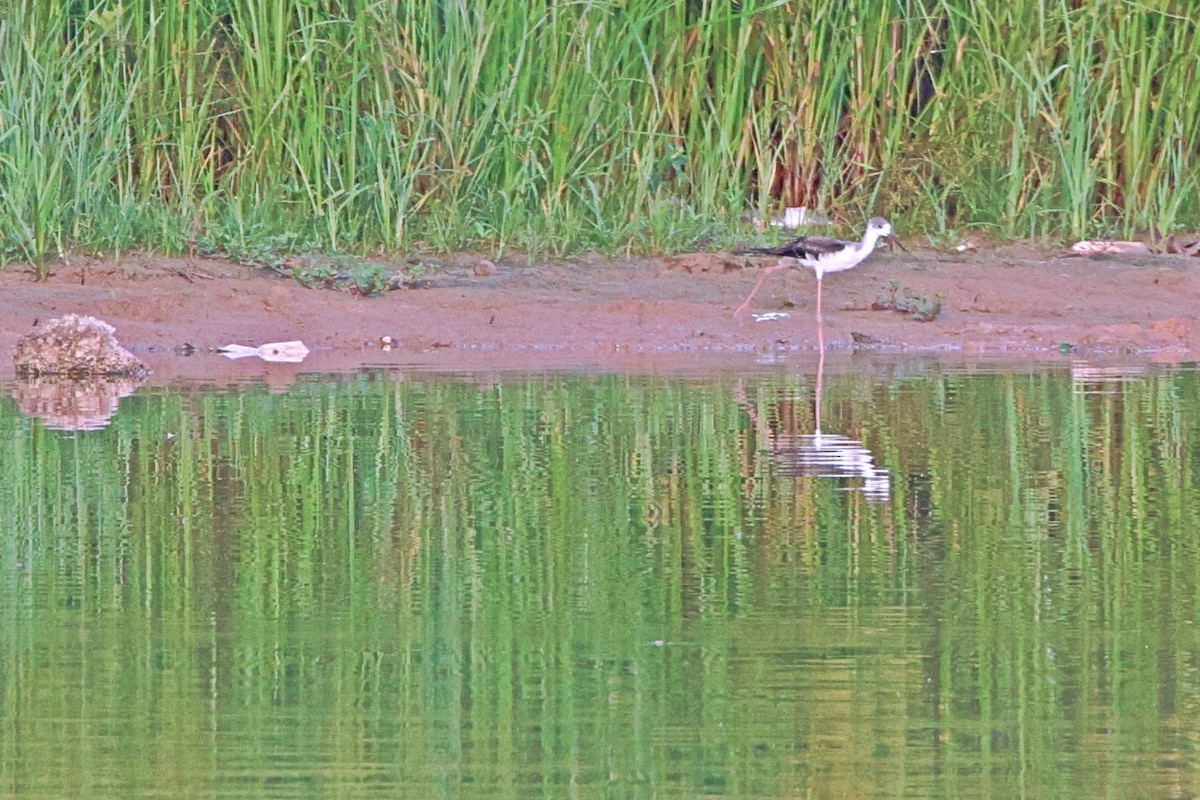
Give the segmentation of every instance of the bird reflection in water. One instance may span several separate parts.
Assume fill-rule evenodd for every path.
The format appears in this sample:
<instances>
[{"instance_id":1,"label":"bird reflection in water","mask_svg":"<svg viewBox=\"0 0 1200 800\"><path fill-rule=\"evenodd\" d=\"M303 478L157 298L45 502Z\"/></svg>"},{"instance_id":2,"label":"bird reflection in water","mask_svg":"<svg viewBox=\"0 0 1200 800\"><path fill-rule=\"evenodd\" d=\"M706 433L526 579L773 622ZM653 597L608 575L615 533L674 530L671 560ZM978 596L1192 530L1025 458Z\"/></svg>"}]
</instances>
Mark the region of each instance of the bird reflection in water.
<instances>
[{"instance_id":1,"label":"bird reflection in water","mask_svg":"<svg viewBox=\"0 0 1200 800\"><path fill-rule=\"evenodd\" d=\"M773 474L782 477L813 478L840 481L842 490L861 491L869 502L885 502L890 499L891 477L888 470L877 465L874 454L860 441L841 434L824 432L820 429L819 420L814 433L802 434L789 431L782 427L773 427L761 418L754 404L749 401L743 386L739 385L737 390L739 403L751 419L759 435L759 441L765 442Z\"/></svg>"},{"instance_id":2,"label":"bird reflection in water","mask_svg":"<svg viewBox=\"0 0 1200 800\"><path fill-rule=\"evenodd\" d=\"M890 498L891 480L889 471L877 465L874 454L860 441L840 434L823 432L821 412L823 388L824 350L822 346L819 356L814 396L814 432L810 434L795 433L784 424L774 428L758 414L756 405L751 403L741 382L737 388L738 401L753 423L761 441L769 443L769 455L774 474L786 477L807 477L843 481L842 490L860 490L869 502L887 502Z\"/></svg>"},{"instance_id":3,"label":"bird reflection in water","mask_svg":"<svg viewBox=\"0 0 1200 800\"><path fill-rule=\"evenodd\" d=\"M793 436L787 447L772 451L777 475L845 480L862 479L859 485L845 485L840 488L849 490L859 489L869 501L884 502L890 499L890 472L876 465L873 453L860 442L843 435L818 432L813 434Z\"/></svg>"}]
</instances>

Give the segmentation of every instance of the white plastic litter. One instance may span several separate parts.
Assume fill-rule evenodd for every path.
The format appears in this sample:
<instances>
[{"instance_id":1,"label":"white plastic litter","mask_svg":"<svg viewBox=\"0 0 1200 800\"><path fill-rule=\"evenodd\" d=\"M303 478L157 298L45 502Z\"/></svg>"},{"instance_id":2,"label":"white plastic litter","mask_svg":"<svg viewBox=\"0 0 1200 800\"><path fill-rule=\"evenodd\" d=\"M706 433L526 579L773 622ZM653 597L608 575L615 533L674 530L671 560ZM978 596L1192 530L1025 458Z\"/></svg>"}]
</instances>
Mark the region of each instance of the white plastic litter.
<instances>
[{"instance_id":1,"label":"white plastic litter","mask_svg":"<svg viewBox=\"0 0 1200 800\"><path fill-rule=\"evenodd\" d=\"M231 359L238 359L246 357L256 357L269 362L298 363L303 361L310 351L301 341L291 341L267 343L256 347L237 344L229 344L217 349L220 353Z\"/></svg>"},{"instance_id":2,"label":"white plastic litter","mask_svg":"<svg viewBox=\"0 0 1200 800\"><path fill-rule=\"evenodd\" d=\"M1133 241L1099 240L1085 240L1077 242L1071 246L1069 253L1076 255L1125 254L1147 254L1151 252L1149 246L1143 242Z\"/></svg>"}]
</instances>

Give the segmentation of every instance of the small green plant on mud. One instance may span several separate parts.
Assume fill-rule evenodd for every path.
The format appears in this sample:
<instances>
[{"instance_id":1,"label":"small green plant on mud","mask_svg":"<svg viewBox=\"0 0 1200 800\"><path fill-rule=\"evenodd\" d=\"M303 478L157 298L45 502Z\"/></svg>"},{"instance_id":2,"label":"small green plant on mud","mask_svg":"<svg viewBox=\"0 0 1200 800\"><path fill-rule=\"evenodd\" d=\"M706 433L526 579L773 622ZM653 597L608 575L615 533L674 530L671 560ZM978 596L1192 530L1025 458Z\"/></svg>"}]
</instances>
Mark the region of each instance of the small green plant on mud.
<instances>
[{"instance_id":1,"label":"small green plant on mud","mask_svg":"<svg viewBox=\"0 0 1200 800\"><path fill-rule=\"evenodd\" d=\"M244 265L266 268L285 275L290 274L289 255L307 249L299 237L291 234L269 234L257 228L239 229L234 226L216 225L197 240L197 252L206 255L223 256Z\"/></svg>"},{"instance_id":2,"label":"small green plant on mud","mask_svg":"<svg viewBox=\"0 0 1200 800\"><path fill-rule=\"evenodd\" d=\"M286 273L307 288L345 291L364 297L376 297L398 286L398 282L387 265L381 262L360 260L350 255L323 256L312 254L300 257L290 264Z\"/></svg>"},{"instance_id":3,"label":"small green plant on mud","mask_svg":"<svg viewBox=\"0 0 1200 800\"><path fill-rule=\"evenodd\" d=\"M907 315L916 321L925 322L934 320L941 312L943 297L939 294L930 295L919 294L898 281L892 280L889 289L872 304L872 310L890 310Z\"/></svg>"},{"instance_id":4,"label":"small green plant on mud","mask_svg":"<svg viewBox=\"0 0 1200 800\"><path fill-rule=\"evenodd\" d=\"M395 287L390 270L383 264L376 262L359 262L349 269L350 291L355 294L367 297L376 297Z\"/></svg>"},{"instance_id":5,"label":"small green plant on mud","mask_svg":"<svg viewBox=\"0 0 1200 800\"><path fill-rule=\"evenodd\" d=\"M330 289L337 288L339 270L333 263L326 261L318 261L312 258L305 258L291 265L288 273L298 282L307 288L318 289Z\"/></svg>"}]
</instances>

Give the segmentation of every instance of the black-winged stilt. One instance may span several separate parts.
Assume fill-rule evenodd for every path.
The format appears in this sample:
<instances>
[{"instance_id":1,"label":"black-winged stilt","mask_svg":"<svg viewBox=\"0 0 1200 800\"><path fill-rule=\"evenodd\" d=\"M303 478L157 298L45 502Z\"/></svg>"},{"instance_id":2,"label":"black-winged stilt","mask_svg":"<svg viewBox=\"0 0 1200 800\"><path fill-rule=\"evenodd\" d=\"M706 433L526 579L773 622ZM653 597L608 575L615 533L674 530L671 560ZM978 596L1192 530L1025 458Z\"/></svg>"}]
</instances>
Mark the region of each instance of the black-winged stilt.
<instances>
[{"instance_id":1,"label":"black-winged stilt","mask_svg":"<svg viewBox=\"0 0 1200 800\"><path fill-rule=\"evenodd\" d=\"M891 224L885 218L873 217L868 222L862 241L854 242L825 237L811 236L801 236L783 245L771 248L749 248L738 252L780 256L780 262L763 270L754 288L734 313L735 320L740 318L769 275L780 270L796 266L809 267L815 272L817 283L817 315L819 321L821 316L822 278L825 273L843 271L854 267L870 255L880 238L894 240Z\"/></svg>"}]
</instances>

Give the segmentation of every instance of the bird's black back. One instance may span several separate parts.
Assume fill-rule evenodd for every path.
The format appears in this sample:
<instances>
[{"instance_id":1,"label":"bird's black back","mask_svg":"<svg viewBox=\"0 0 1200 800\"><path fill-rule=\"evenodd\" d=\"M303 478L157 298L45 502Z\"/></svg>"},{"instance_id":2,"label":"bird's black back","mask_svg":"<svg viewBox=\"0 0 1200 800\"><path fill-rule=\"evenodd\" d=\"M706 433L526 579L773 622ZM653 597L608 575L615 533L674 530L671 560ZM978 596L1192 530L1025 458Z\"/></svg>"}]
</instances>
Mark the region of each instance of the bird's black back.
<instances>
[{"instance_id":1,"label":"bird's black back","mask_svg":"<svg viewBox=\"0 0 1200 800\"><path fill-rule=\"evenodd\" d=\"M746 248L735 252L739 254L757 254L772 255L780 257L809 258L841 251L851 243L830 237L810 236L802 236L775 247L760 247Z\"/></svg>"}]
</instances>

